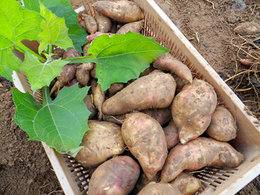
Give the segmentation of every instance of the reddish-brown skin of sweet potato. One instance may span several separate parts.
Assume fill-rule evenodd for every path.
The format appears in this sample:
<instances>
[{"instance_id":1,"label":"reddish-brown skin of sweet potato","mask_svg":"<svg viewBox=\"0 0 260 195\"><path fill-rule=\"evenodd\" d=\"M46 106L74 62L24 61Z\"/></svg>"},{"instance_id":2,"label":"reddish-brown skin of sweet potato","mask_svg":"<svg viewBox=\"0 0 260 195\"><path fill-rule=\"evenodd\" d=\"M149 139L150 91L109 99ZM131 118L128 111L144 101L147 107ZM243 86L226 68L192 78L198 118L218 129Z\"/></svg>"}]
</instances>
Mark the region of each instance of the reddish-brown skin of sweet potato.
<instances>
[{"instance_id":1,"label":"reddish-brown skin of sweet potato","mask_svg":"<svg viewBox=\"0 0 260 195\"><path fill-rule=\"evenodd\" d=\"M135 33L139 33L143 28L144 24L144 20L139 21L130 23L128 23L122 26L116 33L117 34L124 34L130 31L131 32Z\"/></svg>"},{"instance_id":2,"label":"reddish-brown skin of sweet potato","mask_svg":"<svg viewBox=\"0 0 260 195\"><path fill-rule=\"evenodd\" d=\"M181 195L180 191L177 188L170 184L166 183L156 183L152 182L148 184L137 194L140 195Z\"/></svg>"},{"instance_id":3,"label":"reddish-brown skin of sweet potato","mask_svg":"<svg viewBox=\"0 0 260 195\"><path fill-rule=\"evenodd\" d=\"M95 2L93 5L96 11L114 20L119 22L126 23L138 21L144 18L144 16L141 10L136 4L136 3L129 1L118 1L114 2L104 1L97 1L99 2Z\"/></svg>"},{"instance_id":4,"label":"reddish-brown skin of sweet potato","mask_svg":"<svg viewBox=\"0 0 260 195\"><path fill-rule=\"evenodd\" d=\"M206 133L211 137L219 141L229 141L236 138L237 130L236 122L232 115L226 108L222 106L218 106L212 116L212 119L210 125L207 130Z\"/></svg>"},{"instance_id":5,"label":"reddish-brown skin of sweet potato","mask_svg":"<svg viewBox=\"0 0 260 195\"><path fill-rule=\"evenodd\" d=\"M89 119L91 119L95 116L97 112L96 108L93 103L93 99L92 101L93 98L91 98L91 95L86 95L86 96L83 100L87 108L91 113L89 117Z\"/></svg>"},{"instance_id":6,"label":"reddish-brown skin of sweet potato","mask_svg":"<svg viewBox=\"0 0 260 195\"><path fill-rule=\"evenodd\" d=\"M233 168L238 166L244 159L243 155L239 152L234 149L230 144L224 142L220 142L210 138L200 137L183 145L179 144L172 149L171 149L161 173L161 182L170 182L176 178L183 170L197 170L207 166L221 168Z\"/></svg>"},{"instance_id":7,"label":"reddish-brown skin of sweet potato","mask_svg":"<svg viewBox=\"0 0 260 195\"><path fill-rule=\"evenodd\" d=\"M182 172L181 174L177 176L177 178L173 181L170 183L177 188L178 188L182 195L192 195L196 193L201 187L202 186L200 180L197 178L187 173Z\"/></svg>"},{"instance_id":8,"label":"reddish-brown skin of sweet potato","mask_svg":"<svg viewBox=\"0 0 260 195\"><path fill-rule=\"evenodd\" d=\"M154 119L148 115L141 113L132 113L127 115L121 129L123 139L125 143L128 147L130 151L135 157L139 162L144 172L149 180L153 179L156 176L157 172L161 170L164 164L165 160L167 156L167 150L166 139L162 128L158 122Z\"/></svg>"},{"instance_id":9,"label":"reddish-brown skin of sweet potato","mask_svg":"<svg viewBox=\"0 0 260 195\"><path fill-rule=\"evenodd\" d=\"M212 86L203 80L195 79L192 84L187 85L183 88L181 92L176 95L172 104L172 116L173 120L177 127L179 134L179 141L183 144L189 141L198 137L205 132L210 123L212 115L216 107L217 101L217 97L215 92Z\"/></svg>"},{"instance_id":10,"label":"reddish-brown skin of sweet potato","mask_svg":"<svg viewBox=\"0 0 260 195\"><path fill-rule=\"evenodd\" d=\"M165 70L170 71L170 72L175 74L181 78L189 82L190 83L192 83L192 74L189 68L184 64L173 57L170 53L167 53L162 56L161 56L154 61L153 64L154 67L159 69L161 70Z\"/></svg>"},{"instance_id":11,"label":"reddish-brown skin of sweet potato","mask_svg":"<svg viewBox=\"0 0 260 195\"><path fill-rule=\"evenodd\" d=\"M76 78L79 83L83 86L87 86L89 82L90 77L89 73L91 69L91 65L93 69L93 66L91 62L86 62L88 63L84 63L78 66L77 67L76 74Z\"/></svg>"},{"instance_id":12,"label":"reddish-brown skin of sweet potato","mask_svg":"<svg viewBox=\"0 0 260 195\"><path fill-rule=\"evenodd\" d=\"M169 106L172 102L175 92L176 85L175 81L171 75L161 72L153 72L146 76L140 78L136 80L110 98L105 101L102 108L104 114L109 115L118 115L130 112L136 110L143 110L151 108L165 108Z\"/></svg>"},{"instance_id":13,"label":"reddish-brown skin of sweet potato","mask_svg":"<svg viewBox=\"0 0 260 195\"><path fill-rule=\"evenodd\" d=\"M113 156L121 154L124 150L125 145L123 141L120 129L120 126L109 122L101 121L90 120L88 123L89 129L84 136L81 144L83 147L76 156L76 160L80 163L85 167L89 168L91 167L95 167L99 165L109 158Z\"/></svg>"},{"instance_id":14,"label":"reddish-brown skin of sweet potato","mask_svg":"<svg viewBox=\"0 0 260 195\"><path fill-rule=\"evenodd\" d=\"M167 144L167 148L170 149L174 146L179 143L178 134L178 132L176 126L173 121L172 119L169 124L163 129L165 134Z\"/></svg>"},{"instance_id":15,"label":"reddish-brown skin of sweet potato","mask_svg":"<svg viewBox=\"0 0 260 195\"><path fill-rule=\"evenodd\" d=\"M93 93L93 98L95 107L97 108L99 112L98 115L98 119L101 120L103 116L102 110L102 106L105 99L105 92L102 92L102 90L100 84L97 84L97 85Z\"/></svg>"},{"instance_id":16,"label":"reddish-brown skin of sweet potato","mask_svg":"<svg viewBox=\"0 0 260 195\"><path fill-rule=\"evenodd\" d=\"M113 83L108 90L110 95L113 95L119 91L124 88L124 83Z\"/></svg>"},{"instance_id":17,"label":"reddish-brown skin of sweet potato","mask_svg":"<svg viewBox=\"0 0 260 195\"><path fill-rule=\"evenodd\" d=\"M90 180L89 185L88 195L125 195L130 193L133 189L138 179L140 173L140 169L138 164L134 160L128 156L119 156L111 159L105 162L98 167L94 172Z\"/></svg>"}]
</instances>

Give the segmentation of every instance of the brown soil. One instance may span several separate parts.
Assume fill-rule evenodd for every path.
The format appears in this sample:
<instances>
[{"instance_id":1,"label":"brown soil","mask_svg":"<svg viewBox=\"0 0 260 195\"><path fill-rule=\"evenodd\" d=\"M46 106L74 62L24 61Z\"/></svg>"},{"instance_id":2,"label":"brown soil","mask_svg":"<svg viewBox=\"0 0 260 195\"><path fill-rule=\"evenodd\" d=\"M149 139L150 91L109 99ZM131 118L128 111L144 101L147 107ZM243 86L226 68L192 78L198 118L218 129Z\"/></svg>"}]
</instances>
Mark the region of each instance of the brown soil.
<instances>
[{"instance_id":1,"label":"brown soil","mask_svg":"<svg viewBox=\"0 0 260 195\"><path fill-rule=\"evenodd\" d=\"M190 41L220 75L227 78L235 74L235 66L237 59L236 53L237 49L231 45L232 38L237 37L233 30L240 22L256 20L260 20L260 2L257 0L246 0L246 8L242 11L236 11L232 6L235 1L227 0L214 1L206 0L155 0ZM62 190L40 143L32 141L28 141L28 136L12 122L15 108L12 101L12 97L10 89L6 89L10 85L7 81L0 80L0 158L0 194L10 195L23 194L62 194ZM259 181L259 176L239 193L242 194L258 194L260 190ZM252 110L257 106L251 96L246 96L242 93L237 93L242 100L249 105ZM196 31L199 36L199 42L195 35ZM238 68L245 68L239 63ZM214 6L210 2L214 2Z\"/></svg>"}]
</instances>

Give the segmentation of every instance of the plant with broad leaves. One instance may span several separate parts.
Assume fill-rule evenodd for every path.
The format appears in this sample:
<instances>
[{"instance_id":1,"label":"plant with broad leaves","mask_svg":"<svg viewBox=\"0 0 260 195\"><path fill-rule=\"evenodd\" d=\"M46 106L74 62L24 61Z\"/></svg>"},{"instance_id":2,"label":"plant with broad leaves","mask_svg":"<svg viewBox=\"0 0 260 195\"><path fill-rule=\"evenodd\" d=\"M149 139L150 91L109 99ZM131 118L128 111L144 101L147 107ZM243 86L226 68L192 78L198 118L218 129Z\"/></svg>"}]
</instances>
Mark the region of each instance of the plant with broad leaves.
<instances>
[{"instance_id":1,"label":"plant with broad leaves","mask_svg":"<svg viewBox=\"0 0 260 195\"><path fill-rule=\"evenodd\" d=\"M18 72L21 70L25 73L31 85L31 89L35 91L42 88L43 104L39 103L28 93L21 93L16 89L12 89L14 102L16 106L15 122L24 130L28 133L29 139L41 141L54 148L61 153L68 153L75 156L80 149L80 145L83 135L88 130L87 121L90 113L84 104L83 99L88 92L88 88L79 88L75 85L71 87L66 87L61 90L56 98L52 100L49 94L49 86L52 80L60 74L65 64L72 63L95 62L97 66L96 76L103 91L109 88L112 83L119 82L126 82L139 76L139 74L147 68L151 62L168 51L154 40L135 33L129 33L122 35L115 35L111 37L103 35L95 39L92 43L87 56L67 59L53 59L53 48L58 47L66 50L70 48L74 48L82 53L82 45L86 43L86 33L78 25L77 15L73 10L68 0L44 0L34 1L24 0L25 6L24 8L15 0L7 1L0 1L0 22L2 27L0 30L0 74L10 80L13 70ZM23 40L31 40L39 42L38 53L25 46ZM24 54L24 60L22 61L12 52L15 49Z\"/></svg>"}]
</instances>

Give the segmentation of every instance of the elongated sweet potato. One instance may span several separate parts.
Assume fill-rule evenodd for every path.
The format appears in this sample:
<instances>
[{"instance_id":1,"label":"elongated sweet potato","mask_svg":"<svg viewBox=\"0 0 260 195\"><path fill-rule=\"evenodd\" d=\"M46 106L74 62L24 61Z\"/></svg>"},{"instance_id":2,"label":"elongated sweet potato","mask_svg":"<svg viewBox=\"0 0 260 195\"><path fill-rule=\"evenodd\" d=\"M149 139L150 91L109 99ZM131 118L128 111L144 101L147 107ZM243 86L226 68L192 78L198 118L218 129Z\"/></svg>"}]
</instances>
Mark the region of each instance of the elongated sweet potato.
<instances>
[{"instance_id":1,"label":"elongated sweet potato","mask_svg":"<svg viewBox=\"0 0 260 195\"><path fill-rule=\"evenodd\" d=\"M210 123L212 115L216 107L217 101L217 97L215 92L212 86L203 80L195 79L192 84L186 85L182 90L175 98L172 105L172 117L178 129L180 142L183 144L187 142L200 136L206 130Z\"/></svg>"},{"instance_id":2,"label":"elongated sweet potato","mask_svg":"<svg viewBox=\"0 0 260 195\"><path fill-rule=\"evenodd\" d=\"M96 14L95 18L97 22L98 32L107 33L110 31L112 25L111 21L108 17L101 15L103 14L96 13Z\"/></svg>"},{"instance_id":3,"label":"elongated sweet potato","mask_svg":"<svg viewBox=\"0 0 260 195\"><path fill-rule=\"evenodd\" d=\"M97 112L96 108L93 103L93 97L92 99L91 95L86 95L86 96L83 100L86 106L91 113L89 117L89 119L91 119L95 116Z\"/></svg>"},{"instance_id":4,"label":"elongated sweet potato","mask_svg":"<svg viewBox=\"0 0 260 195\"><path fill-rule=\"evenodd\" d=\"M219 106L215 109L217 110L213 113L211 122L206 132L209 136L219 141L229 141L236 138L237 130L236 122L233 117L231 113L224 107L223 106Z\"/></svg>"},{"instance_id":5,"label":"elongated sweet potato","mask_svg":"<svg viewBox=\"0 0 260 195\"><path fill-rule=\"evenodd\" d=\"M119 156L111 159L105 162L96 169L92 175L90 180L89 185L88 195L125 195L130 193L133 189L135 185L140 173L140 169L138 164L134 160L128 156Z\"/></svg>"},{"instance_id":6,"label":"elongated sweet potato","mask_svg":"<svg viewBox=\"0 0 260 195\"><path fill-rule=\"evenodd\" d=\"M167 150L166 139L162 128L158 122L154 119L148 115L141 113L132 113L127 115L121 129L123 139L125 143L128 147L130 151L135 157L139 162L144 172L149 180L153 179L156 175L158 171L162 169L164 163L167 156Z\"/></svg>"},{"instance_id":7,"label":"elongated sweet potato","mask_svg":"<svg viewBox=\"0 0 260 195\"><path fill-rule=\"evenodd\" d=\"M161 72L152 73L146 76L140 78L136 80L120 91L110 98L105 101L102 108L104 114L109 115L118 115L130 112L134 110L144 110L150 108L165 108L169 106L172 102L174 96L176 85L175 81L171 75Z\"/></svg>"},{"instance_id":8,"label":"elongated sweet potato","mask_svg":"<svg viewBox=\"0 0 260 195\"><path fill-rule=\"evenodd\" d=\"M124 34L130 31L134 33L138 33L143 29L144 21L145 20L142 20L140 21L128 23L122 26L116 33L117 34Z\"/></svg>"},{"instance_id":9,"label":"elongated sweet potato","mask_svg":"<svg viewBox=\"0 0 260 195\"><path fill-rule=\"evenodd\" d=\"M179 141L178 136L178 132L176 126L173 121L174 120L171 120L168 125L169 126L167 126L163 129L165 134L167 144L167 148L169 149L176 145Z\"/></svg>"},{"instance_id":10,"label":"elongated sweet potato","mask_svg":"<svg viewBox=\"0 0 260 195\"><path fill-rule=\"evenodd\" d=\"M148 184L137 194L140 195L181 195L180 191L177 188L170 184L166 183L158 183L152 182Z\"/></svg>"},{"instance_id":11,"label":"elongated sweet potato","mask_svg":"<svg viewBox=\"0 0 260 195\"><path fill-rule=\"evenodd\" d=\"M98 119L101 120L103 115L102 110L102 106L105 99L105 92L102 92L102 90L100 84L97 84L97 85L94 91L93 92L93 98L95 107L97 108L99 112L98 115Z\"/></svg>"},{"instance_id":12,"label":"elongated sweet potato","mask_svg":"<svg viewBox=\"0 0 260 195\"><path fill-rule=\"evenodd\" d=\"M170 182L176 178L183 170L197 170L207 166L222 168L233 168L238 166L244 159L243 155L239 152L234 149L230 144L224 142L220 142L210 138L200 137L194 140L193 140L188 143L183 145L179 144L172 149L171 150L168 156L162 171L161 174L161 180L164 182Z\"/></svg>"},{"instance_id":13,"label":"elongated sweet potato","mask_svg":"<svg viewBox=\"0 0 260 195\"><path fill-rule=\"evenodd\" d=\"M95 167L102 163L109 158L115 155L121 154L124 150L125 145L124 144L121 134L119 126L115 124L103 121L89 121L88 126L89 124L89 129L85 134L82 141L82 145L83 147L79 152L76 157L76 160L80 163L85 167L89 168L90 167Z\"/></svg>"},{"instance_id":14,"label":"elongated sweet potato","mask_svg":"<svg viewBox=\"0 0 260 195\"><path fill-rule=\"evenodd\" d=\"M82 15L84 19L86 30L88 33L93 34L97 32L98 28L97 22L93 16L86 14L82 14Z\"/></svg>"},{"instance_id":15,"label":"elongated sweet potato","mask_svg":"<svg viewBox=\"0 0 260 195\"><path fill-rule=\"evenodd\" d=\"M170 183L177 188L178 188L182 195L192 195L196 193L201 187L201 183L199 179L187 173L184 173L184 172L177 176L177 178L173 181Z\"/></svg>"},{"instance_id":16,"label":"elongated sweet potato","mask_svg":"<svg viewBox=\"0 0 260 195\"><path fill-rule=\"evenodd\" d=\"M129 1L118 1L114 2L104 1L98 1L93 4L95 10L104 15L114 20L119 22L126 23L138 21L144 18L144 16L140 8L136 4L136 3Z\"/></svg>"},{"instance_id":17,"label":"elongated sweet potato","mask_svg":"<svg viewBox=\"0 0 260 195\"><path fill-rule=\"evenodd\" d=\"M181 78L189 82L190 83L192 83L192 74L190 70L186 65L174 58L171 54L167 53L162 56L161 56L154 61L153 64L154 67L159 69L161 70L165 70L170 71L170 72L175 74Z\"/></svg>"}]
</instances>

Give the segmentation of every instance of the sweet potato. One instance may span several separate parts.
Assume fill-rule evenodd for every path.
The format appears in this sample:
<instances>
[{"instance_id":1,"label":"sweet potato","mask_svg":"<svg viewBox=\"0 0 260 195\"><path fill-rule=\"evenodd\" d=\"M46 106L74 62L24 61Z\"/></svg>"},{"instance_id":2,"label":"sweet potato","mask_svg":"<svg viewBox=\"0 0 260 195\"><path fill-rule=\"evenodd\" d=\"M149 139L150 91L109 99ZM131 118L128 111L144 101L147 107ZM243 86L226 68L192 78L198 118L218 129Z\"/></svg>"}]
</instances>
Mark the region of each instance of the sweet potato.
<instances>
[{"instance_id":1,"label":"sweet potato","mask_svg":"<svg viewBox=\"0 0 260 195\"><path fill-rule=\"evenodd\" d=\"M138 194L139 195L181 195L180 191L175 187L170 184L166 183L159 183L151 182L142 189Z\"/></svg>"},{"instance_id":2,"label":"sweet potato","mask_svg":"<svg viewBox=\"0 0 260 195\"><path fill-rule=\"evenodd\" d=\"M88 50L91 45L91 42L86 43L83 47L83 56L87 56L88 54Z\"/></svg>"},{"instance_id":3,"label":"sweet potato","mask_svg":"<svg viewBox=\"0 0 260 195\"><path fill-rule=\"evenodd\" d=\"M90 74L92 78L96 78L96 64L94 62L93 67L93 68L90 73Z\"/></svg>"},{"instance_id":4,"label":"sweet potato","mask_svg":"<svg viewBox=\"0 0 260 195\"><path fill-rule=\"evenodd\" d=\"M95 18L97 22L98 32L107 33L110 31L112 24L111 25L111 21L108 17L101 15L103 14L96 13L96 14Z\"/></svg>"},{"instance_id":5,"label":"sweet potato","mask_svg":"<svg viewBox=\"0 0 260 195\"><path fill-rule=\"evenodd\" d=\"M81 53L80 53L77 51L73 49L70 49L68 50L63 53L63 57L62 58L64 59L77 57L81 57L82 56Z\"/></svg>"},{"instance_id":6,"label":"sweet potato","mask_svg":"<svg viewBox=\"0 0 260 195\"><path fill-rule=\"evenodd\" d=\"M184 173L184 172L177 176L177 178L173 181L170 183L177 188L178 188L182 195L191 195L196 193L201 187L201 183L199 179L187 173Z\"/></svg>"},{"instance_id":7,"label":"sweet potato","mask_svg":"<svg viewBox=\"0 0 260 195\"><path fill-rule=\"evenodd\" d=\"M114 83L110 86L109 90L108 90L110 95L113 95L119 91L124 88L124 83Z\"/></svg>"},{"instance_id":8,"label":"sweet potato","mask_svg":"<svg viewBox=\"0 0 260 195\"><path fill-rule=\"evenodd\" d=\"M150 108L165 108L169 106L172 102L174 96L176 85L175 81L171 75L161 72L152 73L146 76L140 78L136 80L110 98L105 101L102 108L104 114L109 115L118 115L130 112L134 110L142 110Z\"/></svg>"},{"instance_id":9,"label":"sweet potato","mask_svg":"<svg viewBox=\"0 0 260 195\"><path fill-rule=\"evenodd\" d=\"M178 136L178 132L176 126L173 121L174 120L171 120L168 125L169 126L167 126L163 129L165 134L167 145L167 149L169 149L176 145L179 141Z\"/></svg>"},{"instance_id":10,"label":"sweet potato","mask_svg":"<svg viewBox=\"0 0 260 195\"><path fill-rule=\"evenodd\" d=\"M95 167L107 160L109 158L115 155L121 154L124 150L125 146L121 135L120 128L118 125L111 123L103 121L88 121L89 129L85 134L83 138L82 143L83 148L80 150L75 159L85 167L87 168L91 167Z\"/></svg>"},{"instance_id":11,"label":"sweet potato","mask_svg":"<svg viewBox=\"0 0 260 195\"><path fill-rule=\"evenodd\" d=\"M86 96L83 100L86 106L91 113L89 117L89 119L91 119L95 116L97 112L96 108L93 103L93 98L91 98L91 95L86 95Z\"/></svg>"},{"instance_id":12,"label":"sweet potato","mask_svg":"<svg viewBox=\"0 0 260 195\"><path fill-rule=\"evenodd\" d=\"M83 86L87 86L89 81L90 77L89 73L90 71L93 67L93 63L89 62L85 63L84 63L78 66L77 67L76 74L76 78L81 85Z\"/></svg>"},{"instance_id":13,"label":"sweet potato","mask_svg":"<svg viewBox=\"0 0 260 195\"><path fill-rule=\"evenodd\" d=\"M134 33L139 33L143 28L144 24L144 20L142 20L140 21L128 23L122 26L116 33L117 34L124 34L130 31Z\"/></svg>"},{"instance_id":14,"label":"sweet potato","mask_svg":"<svg viewBox=\"0 0 260 195\"><path fill-rule=\"evenodd\" d=\"M184 64L173 57L170 53L167 53L162 56L161 56L154 61L153 64L154 67L159 69L162 70L170 71L170 72L175 74L181 78L189 82L190 83L192 83L192 74L189 68Z\"/></svg>"},{"instance_id":15,"label":"sweet potato","mask_svg":"<svg viewBox=\"0 0 260 195\"><path fill-rule=\"evenodd\" d=\"M123 139L125 143L128 147L130 151L135 157L139 162L145 174L149 180L153 179L156 176L157 172L161 170L164 164L165 160L167 156L167 150L166 139L162 128L158 122L154 119L148 115L141 113L132 113L127 115L121 129Z\"/></svg>"},{"instance_id":16,"label":"sweet potato","mask_svg":"<svg viewBox=\"0 0 260 195\"><path fill-rule=\"evenodd\" d=\"M233 117L231 113L224 107L222 106L218 106L212 116L212 119L210 124L206 132L209 136L219 141L229 141L236 138L237 130L236 122Z\"/></svg>"},{"instance_id":17,"label":"sweet potato","mask_svg":"<svg viewBox=\"0 0 260 195\"><path fill-rule=\"evenodd\" d=\"M75 77L76 69L77 68L73 65L65 65L63 68L61 75L57 77L57 81L56 82L52 88L50 92L50 94L51 94L58 92L62 88L70 81Z\"/></svg>"},{"instance_id":18,"label":"sweet potato","mask_svg":"<svg viewBox=\"0 0 260 195\"><path fill-rule=\"evenodd\" d=\"M82 15L84 19L86 31L91 34L93 34L97 32L98 28L97 22L95 18L93 16L86 14L82 14Z\"/></svg>"},{"instance_id":19,"label":"sweet potato","mask_svg":"<svg viewBox=\"0 0 260 195\"><path fill-rule=\"evenodd\" d=\"M98 115L98 119L101 120L103 115L102 110L102 106L105 99L105 92L102 92L102 90L100 84L97 84L96 88L93 94L93 98L95 107L97 108L99 112Z\"/></svg>"},{"instance_id":20,"label":"sweet potato","mask_svg":"<svg viewBox=\"0 0 260 195\"><path fill-rule=\"evenodd\" d=\"M182 90L175 98L172 105L172 117L178 129L180 142L183 144L187 142L200 136L206 130L210 123L212 115L216 107L217 101L217 97L215 92L212 86L203 80L195 79L192 84L186 85Z\"/></svg>"},{"instance_id":21,"label":"sweet potato","mask_svg":"<svg viewBox=\"0 0 260 195\"><path fill-rule=\"evenodd\" d=\"M163 125L167 123L171 118L171 112L169 108L164 108L162 109L151 109L143 110L142 113L144 113L150 116L159 122L160 125ZM116 123L117 124L122 125L122 124L126 118L127 113L122 115L114 115L116 116L109 115L105 115L103 116L103 120Z\"/></svg>"},{"instance_id":22,"label":"sweet potato","mask_svg":"<svg viewBox=\"0 0 260 195\"><path fill-rule=\"evenodd\" d=\"M110 37L114 35L113 33L107 33L97 32L94 34L88 35L87 38L88 42L90 42L90 43L96 38L104 34L106 34L110 36Z\"/></svg>"},{"instance_id":23,"label":"sweet potato","mask_svg":"<svg viewBox=\"0 0 260 195\"><path fill-rule=\"evenodd\" d=\"M111 159L105 162L98 167L94 172L90 180L89 185L88 195L104 195L108 194L115 195L113 194L120 195L125 195L130 193L133 189L135 185L140 173L140 169L138 164L134 160L128 156L119 156Z\"/></svg>"},{"instance_id":24,"label":"sweet potato","mask_svg":"<svg viewBox=\"0 0 260 195\"><path fill-rule=\"evenodd\" d=\"M210 138L200 137L183 145L179 144L172 149L171 149L161 173L161 181L166 182L170 182L176 178L183 170L197 170L202 168L206 166L221 168L233 168L238 166L244 159L243 155L239 152L234 149L230 144L224 142L220 142Z\"/></svg>"},{"instance_id":25,"label":"sweet potato","mask_svg":"<svg viewBox=\"0 0 260 195\"><path fill-rule=\"evenodd\" d=\"M159 122L160 125L163 125L170 121L171 117L171 110L168 106L167 108L157 109L149 109L141 111L141 112L146 114L150 116Z\"/></svg>"},{"instance_id":26,"label":"sweet potato","mask_svg":"<svg viewBox=\"0 0 260 195\"><path fill-rule=\"evenodd\" d=\"M126 23L138 21L144 18L144 16L140 8L136 4L136 3L129 1L119 1L115 2L103 1L97 1L99 2L95 2L93 5L96 11L114 20L119 22Z\"/></svg>"}]
</instances>

